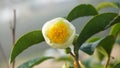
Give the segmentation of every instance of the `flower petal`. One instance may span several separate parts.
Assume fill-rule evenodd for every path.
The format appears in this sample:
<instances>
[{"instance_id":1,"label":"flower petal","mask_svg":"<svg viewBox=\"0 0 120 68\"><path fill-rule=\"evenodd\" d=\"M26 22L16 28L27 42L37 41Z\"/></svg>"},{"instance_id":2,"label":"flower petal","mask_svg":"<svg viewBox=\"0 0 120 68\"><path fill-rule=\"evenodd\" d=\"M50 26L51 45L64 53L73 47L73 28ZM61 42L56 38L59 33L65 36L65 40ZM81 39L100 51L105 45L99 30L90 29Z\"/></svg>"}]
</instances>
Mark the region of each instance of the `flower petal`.
<instances>
[{"instance_id":1,"label":"flower petal","mask_svg":"<svg viewBox=\"0 0 120 68\"><path fill-rule=\"evenodd\" d=\"M43 25L42 32L46 42L51 46L55 48L65 48L69 47L72 43L75 35L75 31L76 31L74 26L68 21L66 19L62 18L58 17L60 18L56 18L47 22Z\"/></svg>"}]
</instances>

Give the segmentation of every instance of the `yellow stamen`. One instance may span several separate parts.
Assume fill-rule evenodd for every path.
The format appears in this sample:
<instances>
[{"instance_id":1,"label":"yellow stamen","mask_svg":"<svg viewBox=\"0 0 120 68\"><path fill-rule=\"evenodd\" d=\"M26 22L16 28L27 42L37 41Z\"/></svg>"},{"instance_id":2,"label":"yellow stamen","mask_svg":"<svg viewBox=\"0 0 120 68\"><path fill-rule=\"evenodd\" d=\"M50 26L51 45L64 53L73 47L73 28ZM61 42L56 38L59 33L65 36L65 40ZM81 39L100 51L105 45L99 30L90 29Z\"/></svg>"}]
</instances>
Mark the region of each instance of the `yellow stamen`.
<instances>
[{"instance_id":1,"label":"yellow stamen","mask_svg":"<svg viewBox=\"0 0 120 68\"><path fill-rule=\"evenodd\" d=\"M48 29L47 34L47 35L50 40L50 42L62 44L60 43L63 43L67 40L69 36L69 32L68 27L66 23L63 23L65 22L60 20L58 21Z\"/></svg>"}]
</instances>

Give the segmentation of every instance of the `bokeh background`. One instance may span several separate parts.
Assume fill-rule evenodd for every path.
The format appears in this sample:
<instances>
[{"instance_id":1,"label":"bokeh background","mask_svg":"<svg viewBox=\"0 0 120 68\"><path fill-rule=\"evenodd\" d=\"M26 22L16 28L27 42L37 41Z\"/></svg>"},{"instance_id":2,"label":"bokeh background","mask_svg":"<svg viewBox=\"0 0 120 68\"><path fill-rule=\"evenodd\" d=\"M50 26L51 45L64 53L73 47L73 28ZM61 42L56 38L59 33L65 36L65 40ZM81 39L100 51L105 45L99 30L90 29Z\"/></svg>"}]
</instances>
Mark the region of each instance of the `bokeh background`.
<instances>
[{"instance_id":1,"label":"bokeh background","mask_svg":"<svg viewBox=\"0 0 120 68\"><path fill-rule=\"evenodd\" d=\"M9 60L9 58L12 47L12 36L10 28L13 23L13 9L16 9L17 18L16 31L16 40L21 36L24 34L33 30L36 30L41 29L43 24L47 21L57 17L64 17L69 13L71 9L79 4L83 3L88 4L93 4L95 7L98 3L107 1L120 2L120 0L0 0L0 44L1 48L0 51L2 50L3 50L5 54L5 59L6 57L8 62ZM38 44L29 48L26 50L21 54L17 57L16 62L16 68L17 68L17 66L26 61L35 57L46 55L50 55L55 56L64 55L64 51L62 50L51 49L48 45L43 42L43 43ZM80 18L72 22L76 27L77 31L78 34L79 32L86 22L88 21L89 17L83 17L85 18ZM3 59L1 51L0 53L0 68L7 68ZM111 9L105 10L100 11L100 12L105 11L118 12L118 10L113 9L109 8ZM108 32L106 31L99 34L101 36L106 34ZM47 50L49 51L46 51Z\"/></svg>"}]
</instances>

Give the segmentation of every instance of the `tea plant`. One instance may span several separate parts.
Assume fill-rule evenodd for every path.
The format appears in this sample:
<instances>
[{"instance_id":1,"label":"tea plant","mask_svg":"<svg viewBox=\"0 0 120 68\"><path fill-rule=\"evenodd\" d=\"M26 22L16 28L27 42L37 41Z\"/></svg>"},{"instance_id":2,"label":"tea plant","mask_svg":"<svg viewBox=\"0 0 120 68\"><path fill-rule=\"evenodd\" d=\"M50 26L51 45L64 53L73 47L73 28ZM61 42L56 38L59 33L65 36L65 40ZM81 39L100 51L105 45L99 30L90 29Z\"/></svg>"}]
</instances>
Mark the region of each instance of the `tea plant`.
<instances>
[{"instance_id":1,"label":"tea plant","mask_svg":"<svg viewBox=\"0 0 120 68\"><path fill-rule=\"evenodd\" d=\"M63 49L65 50L66 54L71 55L71 56L73 60L68 61L71 63L68 63L67 63L63 65L63 68L104 68L120 68L120 61L116 62L115 61L112 65L110 64L111 54L112 50L114 45L119 38L120 24L120 12L114 13L116 12L106 12L100 13L99 11L103 9L107 9L109 7L119 10L120 10L120 5L119 3L105 2L104 3L100 3L98 6L94 7L93 5L89 4L81 4L72 9L69 14L64 17L66 18L59 17L45 23L43 26L42 30L36 30L28 33L19 38L14 45L14 46L11 53L10 59L10 63L12 63L16 58L18 56L28 48L32 46L34 46L34 44L39 44L37 43L45 42L49 45L54 48ZM80 61L79 58L79 50L80 50L88 54L89 55L94 55L92 54L96 51L97 54L99 59L100 59L100 62L104 61L106 63L102 64L96 64L93 66L86 65L85 63ZM75 27L70 23L76 19L85 16L92 16L92 17L86 24L80 32L81 33L77 34L76 33ZM48 59L57 59L53 56L47 57L43 56L45 57L36 58L26 62L19 66L18 68L31 68L36 65ZM103 37L94 37L94 35L98 33L107 29L110 28L110 33ZM107 61L103 59L104 57L108 60ZM64 59L68 59L68 57L64 57ZM71 44L73 47L72 49L70 46ZM69 64L72 63L73 65L72 67L71 64ZM88 62L90 61L85 61Z\"/></svg>"}]
</instances>

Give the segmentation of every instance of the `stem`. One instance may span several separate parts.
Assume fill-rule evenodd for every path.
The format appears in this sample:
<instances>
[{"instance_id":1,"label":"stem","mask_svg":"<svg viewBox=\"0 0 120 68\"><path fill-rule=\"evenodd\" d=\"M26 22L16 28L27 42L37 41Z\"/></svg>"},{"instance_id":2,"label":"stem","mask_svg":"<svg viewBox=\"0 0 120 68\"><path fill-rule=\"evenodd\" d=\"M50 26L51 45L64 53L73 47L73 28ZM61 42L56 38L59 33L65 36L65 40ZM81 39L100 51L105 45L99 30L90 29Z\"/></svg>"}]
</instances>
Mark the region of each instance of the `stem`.
<instances>
[{"instance_id":1,"label":"stem","mask_svg":"<svg viewBox=\"0 0 120 68\"><path fill-rule=\"evenodd\" d=\"M9 64L8 63L4 52L0 43L0 51L2 55L2 56L7 68L9 68Z\"/></svg>"},{"instance_id":2,"label":"stem","mask_svg":"<svg viewBox=\"0 0 120 68\"><path fill-rule=\"evenodd\" d=\"M14 8L13 13L13 26L11 30L13 31L11 31L12 33L12 44L14 48L15 39L15 35L16 23L16 10ZM15 66L15 59L12 64L12 68L16 67Z\"/></svg>"},{"instance_id":3,"label":"stem","mask_svg":"<svg viewBox=\"0 0 120 68\"><path fill-rule=\"evenodd\" d=\"M110 58L109 56L104 66L104 68L107 68L108 65L110 60Z\"/></svg>"},{"instance_id":4,"label":"stem","mask_svg":"<svg viewBox=\"0 0 120 68\"><path fill-rule=\"evenodd\" d=\"M76 58L75 57L75 56L71 51L70 54L72 57L74 61L74 68L81 68L79 62L80 61Z\"/></svg>"}]
</instances>

